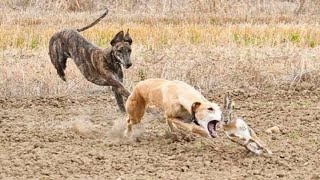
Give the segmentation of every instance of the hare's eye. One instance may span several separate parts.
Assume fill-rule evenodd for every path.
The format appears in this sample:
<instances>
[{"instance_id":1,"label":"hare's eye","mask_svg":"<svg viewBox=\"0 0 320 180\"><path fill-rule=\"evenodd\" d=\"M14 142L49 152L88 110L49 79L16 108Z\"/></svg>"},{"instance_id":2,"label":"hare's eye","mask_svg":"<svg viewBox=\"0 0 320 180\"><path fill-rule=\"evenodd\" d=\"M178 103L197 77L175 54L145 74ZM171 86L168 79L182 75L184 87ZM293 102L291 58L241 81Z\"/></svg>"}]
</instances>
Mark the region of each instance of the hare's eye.
<instances>
[{"instance_id":1,"label":"hare's eye","mask_svg":"<svg viewBox=\"0 0 320 180\"><path fill-rule=\"evenodd\" d=\"M210 111L212 111L215 110L211 107L207 109Z\"/></svg>"}]
</instances>

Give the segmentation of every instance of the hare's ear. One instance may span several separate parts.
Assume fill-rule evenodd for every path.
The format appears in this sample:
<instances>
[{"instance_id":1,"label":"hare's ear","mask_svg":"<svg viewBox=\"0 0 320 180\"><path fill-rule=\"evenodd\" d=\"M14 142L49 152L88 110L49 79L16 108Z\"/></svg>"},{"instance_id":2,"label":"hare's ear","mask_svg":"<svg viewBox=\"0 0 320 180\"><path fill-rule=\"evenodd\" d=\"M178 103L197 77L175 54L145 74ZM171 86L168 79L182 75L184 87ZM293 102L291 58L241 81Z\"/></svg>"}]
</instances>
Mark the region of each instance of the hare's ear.
<instances>
[{"instance_id":1,"label":"hare's ear","mask_svg":"<svg viewBox=\"0 0 320 180\"><path fill-rule=\"evenodd\" d=\"M232 110L234 109L235 104L233 100L231 100L231 103L229 109Z\"/></svg>"},{"instance_id":2,"label":"hare's ear","mask_svg":"<svg viewBox=\"0 0 320 180\"><path fill-rule=\"evenodd\" d=\"M230 102L230 96L228 91L224 98L224 109L228 109L228 106Z\"/></svg>"},{"instance_id":3,"label":"hare's ear","mask_svg":"<svg viewBox=\"0 0 320 180\"><path fill-rule=\"evenodd\" d=\"M227 93L224 100L224 109L231 111L232 111L234 107L234 104L233 100L232 100L229 92L227 92Z\"/></svg>"}]
</instances>

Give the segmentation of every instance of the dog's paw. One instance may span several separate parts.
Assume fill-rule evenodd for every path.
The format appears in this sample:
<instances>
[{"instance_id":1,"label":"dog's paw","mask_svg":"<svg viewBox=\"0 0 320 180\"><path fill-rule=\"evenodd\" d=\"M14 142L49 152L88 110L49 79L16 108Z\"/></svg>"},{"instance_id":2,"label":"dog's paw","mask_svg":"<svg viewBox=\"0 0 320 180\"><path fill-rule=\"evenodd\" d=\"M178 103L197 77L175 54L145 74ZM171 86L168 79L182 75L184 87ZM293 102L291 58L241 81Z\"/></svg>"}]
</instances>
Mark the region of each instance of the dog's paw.
<instances>
[{"instance_id":1,"label":"dog's paw","mask_svg":"<svg viewBox=\"0 0 320 180\"><path fill-rule=\"evenodd\" d=\"M182 137L183 140L187 142L195 141L195 136L191 134L184 134Z\"/></svg>"},{"instance_id":2,"label":"dog's paw","mask_svg":"<svg viewBox=\"0 0 320 180\"><path fill-rule=\"evenodd\" d=\"M175 142L180 141L178 134L175 132L170 131L166 131L165 133L165 137L164 135L165 139L169 139L173 141L171 142Z\"/></svg>"},{"instance_id":3,"label":"dog's paw","mask_svg":"<svg viewBox=\"0 0 320 180\"><path fill-rule=\"evenodd\" d=\"M127 130L125 130L123 134L123 137L128 138L132 137L131 136L131 133Z\"/></svg>"}]
</instances>

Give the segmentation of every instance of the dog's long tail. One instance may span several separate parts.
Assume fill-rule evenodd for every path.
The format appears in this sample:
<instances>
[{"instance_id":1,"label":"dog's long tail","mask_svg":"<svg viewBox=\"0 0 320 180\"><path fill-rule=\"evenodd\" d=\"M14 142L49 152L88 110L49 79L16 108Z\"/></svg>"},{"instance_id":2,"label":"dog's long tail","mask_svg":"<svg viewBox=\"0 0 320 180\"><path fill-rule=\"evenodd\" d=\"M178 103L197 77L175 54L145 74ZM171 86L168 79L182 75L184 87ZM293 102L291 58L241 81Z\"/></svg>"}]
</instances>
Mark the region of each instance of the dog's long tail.
<instances>
[{"instance_id":1,"label":"dog's long tail","mask_svg":"<svg viewBox=\"0 0 320 180\"><path fill-rule=\"evenodd\" d=\"M77 29L78 32L81 32L90 28L95 25L103 19L108 13L108 9L106 8L104 9L106 9L105 13L104 13L97 19L92 23L84 27Z\"/></svg>"}]
</instances>

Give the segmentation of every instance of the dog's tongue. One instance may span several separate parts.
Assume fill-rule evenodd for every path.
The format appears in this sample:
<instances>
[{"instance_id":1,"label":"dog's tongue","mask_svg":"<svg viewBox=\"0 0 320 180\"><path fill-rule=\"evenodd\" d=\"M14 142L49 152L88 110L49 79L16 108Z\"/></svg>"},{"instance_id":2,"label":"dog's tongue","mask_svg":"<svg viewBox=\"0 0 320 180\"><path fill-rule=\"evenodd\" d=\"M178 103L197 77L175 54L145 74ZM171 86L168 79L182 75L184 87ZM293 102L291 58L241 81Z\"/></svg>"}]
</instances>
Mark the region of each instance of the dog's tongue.
<instances>
[{"instance_id":1,"label":"dog's tongue","mask_svg":"<svg viewBox=\"0 0 320 180\"><path fill-rule=\"evenodd\" d=\"M216 124L212 122L211 122L207 125L210 127L208 127L210 131L210 135L213 137L217 137L218 134L217 133L215 129L215 126Z\"/></svg>"}]
</instances>

